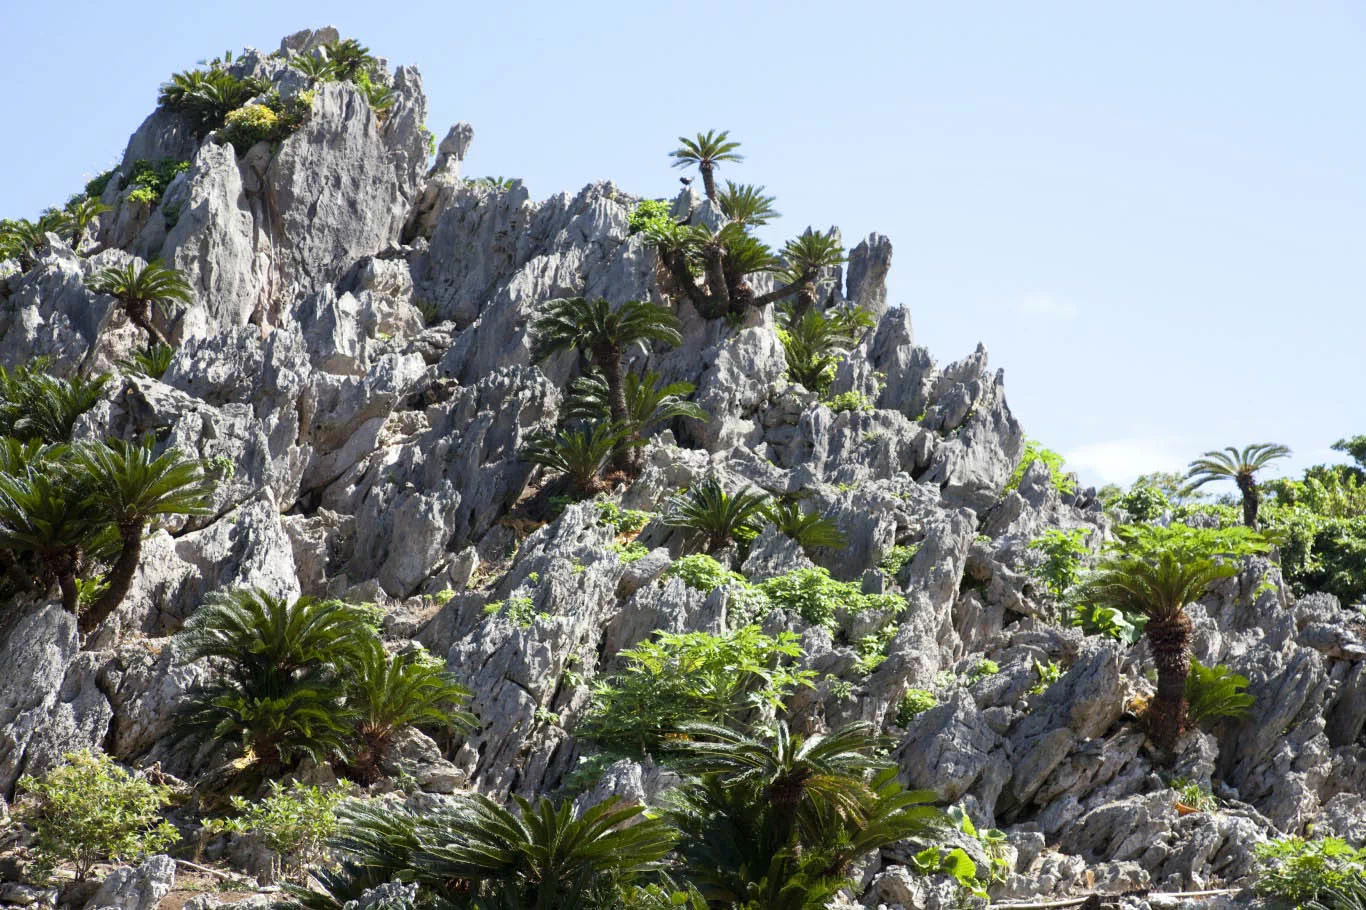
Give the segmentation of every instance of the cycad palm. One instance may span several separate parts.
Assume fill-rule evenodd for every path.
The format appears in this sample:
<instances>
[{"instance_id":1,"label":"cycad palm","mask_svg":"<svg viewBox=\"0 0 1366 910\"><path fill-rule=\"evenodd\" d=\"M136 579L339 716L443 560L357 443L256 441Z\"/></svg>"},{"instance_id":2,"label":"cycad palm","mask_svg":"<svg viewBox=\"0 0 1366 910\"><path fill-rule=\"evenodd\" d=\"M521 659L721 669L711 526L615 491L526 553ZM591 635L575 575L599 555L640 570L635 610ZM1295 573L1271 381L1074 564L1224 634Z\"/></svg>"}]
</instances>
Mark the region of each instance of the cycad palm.
<instances>
[{"instance_id":1,"label":"cycad palm","mask_svg":"<svg viewBox=\"0 0 1366 910\"><path fill-rule=\"evenodd\" d=\"M468 894L467 902L456 906L516 908L520 910L607 910L615 905L617 888L657 869L674 844L674 831L659 818L642 817L644 806L623 806L615 796L592 806L576 817L571 799L556 805L545 797L535 803L516 797L514 812L481 795L465 796L462 807L418 834L423 842L413 857L418 882L449 893Z\"/></svg>"},{"instance_id":2,"label":"cycad palm","mask_svg":"<svg viewBox=\"0 0 1366 910\"><path fill-rule=\"evenodd\" d=\"M646 434L659 425L676 418L686 418L706 422L710 416L700 406L686 399L696 388L688 382L665 383L658 372L648 371L643 374L630 373L625 377L624 394L626 401L626 417L618 426L637 452L644 443ZM572 392L567 413L568 418L601 421L611 420L610 394L606 384L598 374L590 374L575 381L571 387Z\"/></svg>"},{"instance_id":3,"label":"cycad palm","mask_svg":"<svg viewBox=\"0 0 1366 910\"><path fill-rule=\"evenodd\" d=\"M698 775L718 775L731 787L750 786L760 791L773 807L777 834L786 839L803 814L830 812L857 817L871 794L865 774L885 766L873 754L883 742L871 736L872 726L865 723L851 724L835 732L805 737L791 734L785 721L779 720L773 737L758 738L723 726L704 724L683 725L679 730L688 738L678 743L670 761L681 770Z\"/></svg>"},{"instance_id":4,"label":"cycad palm","mask_svg":"<svg viewBox=\"0 0 1366 910\"><path fill-rule=\"evenodd\" d=\"M70 232L72 250L79 252L80 242L87 228L102 214L112 211L112 207L101 203L98 199L90 197L84 197L74 201L67 206L66 211L68 222L67 226Z\"/></svg>"},{"instance_id":5,"label":"cycad palm","mask_svg":"<svg viewBox=\"0 0 1366 910\"><path fill-rule=\"evenodd\" d=\"M446 730L474 726L476 718L457 707L471 696L471 691L455 681L444 668L423 651L412 651L389 656L377 640L365 649L352 670L348 702L356 717L356 732L359 743L351 763L352 770L361 782L368 784L377 780L395 735L407 726Z\"/></svg>"},{"instance_id":6,"label":"cycad palm","mask_svg":"<svg viewBox=\"0 0 1366 910\"><path fill-rule=\"evenodd\" d=\"M805 512L797 501L780 500L771 504L767 512L767 517L777 529L806 549L822 547L833 548L843 547L847 541L846 537L834 522L815 511Z\"/></svg>"},{"instance_id":7,"label":"cycad palm","mask_svg":"<svg viewBox=\"0 0 1366 910\"><path fill-rule=\"evenodd\" d=\"M56 209L45 212L36 222L22 219L0 223L0 258L11 257L18 261L21 272L26 272L35 267L38 253L47 246L47 233L62 235L69 230L69 217Z\"/></svg>"},{"instance_id":8,"label":"cycad palm","mask_svg":"<svg viewBox=\"0 0 1366 910\"><path fill-rule=\"evenodd\" d=\"M657 342L672 346L681 343L678 319L666 308L643 301L627 301L615 309L606 299L599 298L591 300L579 297L552 299L545 304L532 329L533 358L539 362L560 351L577 349L601 374L607 386L609 411L613 422L621 425L628 417L623 378L622 358L631 346ZM625 451L618 452L617 467L626 467Z\"/></svg>"},{"instance_id":9,"label":"cycad palm","mask_svg":"<svg viewBox=\"0 0 1366 910\"><path fill-rule=\"evenodd\" d=\"M815 305L816 282L824 271L845 262L843 248L833 234L820 234L809 229L795 239L788 241L782 252L784 267L779 276L788 288L796 288L796 314L800 316ZM775 299L783 293L778 291L759 299L761 304L768 302L769 296Z\"/></svg>"},{"instance_id":10,"label":"cycad palm","mask_svg":"<svg viewBox=\"0 0 1366 910\"><path fill-rule=\"evenodd\" d=\"M726 180L726 188L719 193L717 201L724 215L733 222L748 226L763 226L780 214L774 208L775 198L763 194L764 186L740 185Z\"/></svg>"},{"instance_id":11,"label":"cycad palm","mask_svg":"<svg viewBox=\"0 0 1366 910\"><path fill-rule=\"evenodd\" d=\"M602 491L606 486L602 479L603 470L625 440L624 433L608 421L600 421L561 430L557 433L543 432L533 434L519 451L519 457L527 462L540 465L563 476L580 495L590 496Z\"/></svg>"},{"instance_id":12,"label":"cycad palm","mask_svg":"<svg viewBox=\"0 0 1366 910\"><path fill-rule=\"evenodd\" d=\"M302 755L321 760L345 754L344 742L352 727L349 715L341 708L338 669L353 666L375 635L365 615L350 604L301 598L291 602L259 590L242 589L223 595L193 614L176 640L182 661L219 657L226 670L192 694L182 730L224 744L234 743L250 749L262 771L276 770Z\"/></svg>"},{"instance_id":13,"label":"cycad palm","mask_svg":"<svg viewBox=\"0 0 1366 910\"><path fill-rule=\"evenodd\" d=\"M779 319L779 337L784 349L789 378L812 391L823 394L833 378L835 368L843 354L852 348L855 342L845 320L832 318L815 309L808 309L799 315L793 311L785 311Z\"/></svg>"},{"instance_id":14,"label":"cycad palm","mask_svg":"<svg viewBox=\"0 0 1366 910\"><path fill-rule=\"evenodd\" d=\"M1208 483L1223 479L1233 479L1241 492L1244 523L1249 528L1257 529L1260 497L1255 478L1256 473L1264 468L1273 460L1290 457L1291 451L1286 446L1269 443L1248 445L1241 451L1231 446L1223 451L1212 451L1204 453L1202 457L1190 463L1187 476L1192 482L1187 490L1194 490Z\"/></svg>"},{"instance_id":15,"label":"cycad palm","mask_svg":"<svg viewBox=\"0 0 1366 910\"><path fill-rule=\"evenodd\" d=\"M1145 631L1157 668L1157 693L1149 712L1150 730L1155 742L1166 751L1172 748L1186 721L1185 688L1190 669L1190 640L1193 626L1184 606L1199 599L1213 582L1236 574L1236 564L1167 549L1131 555L1121 551L1105 559L1078 593L1079 600L1088 605L1119 610L1122 614L1147 616Z\"/></svg>"},{"instance_id":16,"label":"cycad palm","mask_svg":"<svg viewBox=\"0 0 1366 910\"><path fill-rule=\"evenodd\" d=\"M37 439L52 443L69 441L78 418L97 403L108 380L107 374L89 378L80 376L64 379L45 374L35 365L16 367L11 373L0 366L0 435L13 436L24 440Z\"/></svg>"},{"instance_id":17,"label":"cycad palm","mask_svg":"<svg viewBox=\"0 0 1366 910\"><path fill-rule=\"evenodd\" d=\"M160 262L155 260L142 267L132 262L122 268L110 267L101 270L89 278L86 285L97 293L108 294L118 299L130 321L146 332L152 344L167 344L167 339L151 321L151 311L154 306L166 315L177 306L193 302L193 292L184 274L177 269L165 266Z\"/></svg>"},{"instance_id":18,"label":"cycad palm","mask_svg":"<svg viewBox=\"0 0 1366 910\"><path fill-rule=\"evenodd\" d=\"M119 360L118 365L125 373L145 376L152 379L160 379L169 368L175 352L173 348L165 344L156 344L140 351L134 351L128 358Z\"/></svg>"},{"instance_id":19,"label":"cycad palm","mask_svg":"<svg viewBox=\"0 0 1366 910\"><path fill-rule=\"evenodd\" d=\"M121 544L118 558L104 580L109 585L104 592L80 617L80 631L90 633L121 605L130 589L140 561L143 536L152 520L167 515L202 515L210 513L211 487L196 462L184 459L175 449L154 457L150 445L115 442L78 447L75 451L75 461L88 480L92 501L105 520L117 531Z\"/></svg>"},{"instance_id":20,"label":"cycad palm","mask_svg":"<svg viewBox=\"0 0 1366 910\"><path fill-rule=\"evenodd\" d=\"M756 535L762 526L769 500L768 496L747 487L735 494L727 494L716 477L710 477L672 501L662 520L670 526L692 529L705 535L705 542L708 552L718 550L731 541L745 541Z\"/></svg>"},{"instance_id":21,"label":"cycad palm","mask_svg":"<svg viewBox=\"0 0 1366 910\"><path fill-rule=\"evenodd\" d=\"M163 107L184 114L198 138L222 125L229 112L244 105L252 99L270 88L269 83L252 77L238 78L222 68L214 68L177 73L161 87L158 101Z\"/></svg>"},{"instance_id":22,"label":"cycad palm","mask_svg":"<svg viewBox=\"0 0 1366 910\"><path fill-rule=\"evenodd\" d=\"M21 469L0 474L0 546L35 558L45 575L44 585L50 585L54 578L60 587L64 609L74 615L79 613L79 594L76 582L82 561L89 551L101 546L106 528L99 512L91 503L87 492L59 463L64 447L26 448L18 452L9 451L5 460L33 459Z\"/></svg>"},{"instance_id":23,"label":"cycad palm","mask_svg":"<svg viewBox=\"0 0 1366 910\"><path fill-rule=\"evenodd\" d=\"M695 138L679 137L680 146L669 155L675 159L673 166L681 168L697 166L703 179L705 193L708 199L716 200L717 196L714 173L717 166L723 162L740 162L744 157L736 151L740 146L739 142L729 140L727 131L718 132L710 130L705 133L699 133Z\"/></svg>"}]
</instances>

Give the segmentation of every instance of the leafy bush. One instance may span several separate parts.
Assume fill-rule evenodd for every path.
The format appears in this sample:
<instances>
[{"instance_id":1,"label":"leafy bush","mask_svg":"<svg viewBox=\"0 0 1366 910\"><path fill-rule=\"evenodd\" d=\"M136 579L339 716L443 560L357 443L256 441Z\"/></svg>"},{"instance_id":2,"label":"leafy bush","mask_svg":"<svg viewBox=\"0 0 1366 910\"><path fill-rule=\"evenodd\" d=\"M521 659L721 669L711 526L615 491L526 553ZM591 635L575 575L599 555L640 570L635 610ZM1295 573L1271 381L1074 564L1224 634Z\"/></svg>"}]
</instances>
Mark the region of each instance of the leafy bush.
<instances>
[{"instance_id":1,"label":"leafy bush","mask_svg":"<svg viewBox=\"0 0 1366 910\"><path fill-rule=\"evenodd\" d=\"M98 199L103 193L108 184L118 170L117 168L110 168L90 180L85 184L84 193L85 197Z\"/></svg>"},{"instance_id":2,"label":"leafy bush","mask_svg":"<svg viewBox=\"0 0 1366 910\"><path fill-rule=\"evenodd\" d=\"M1152 486L1135 484L1128 493L1115 500L1115 505L1126 512L1134 521L1147 522L1159 517L1171 508L1171 503L1165 493Z\"/></svg>"},{"instance_id":3,"label":"leafy bush","mask_svg":"<svg viewBox=\"0 0 1366 910\"><path fill-rule=\"evenodd\" d=\"M906 692L899 703L895 721L898 725L903 727L907 726L920 714L938 705L938 699L934 693L926 689L912 688Z\"/></svg>"},{"instance_id":4,"label":"leafy bush","mask_svg":"<svg viewBox=\"0 0 1366 910\"><path fill-rule=\"evenodd\" d=\"M666 225L674 223L671 213L672 205L666 200L643 199L639 202L628 218L628 228L630 234L635 234L648 229L654 225Z\"/></svg>"},{"instance_id":5,"label":"leafy bush","mask_svg":"<svg viewBox=\"0 0 1366 910\"><path fill-rule=\"evenodd\" d=\"M219 137L231 143L238 155L246 153L256 143L264 141L277 142L286 138L301 126L310 112L315 95L310 91L304 91L285 99L277 92L270 92L263 103L254 102L232 110L226 115L225 124L219 132Z\"/></svg>"},{"instance_id":6,"label":"leafy bush","mask_svg":"<svg viewBox=\"0 0 1366 910\"><path fill-rule=\"evenodd\" d=\"M833 411L837 413L846 411L869 412L874 409L873 403L866 394L855 390L851 390L834 396L826 400L825 404Z\"/></svg>"},{"instance_id":7,"label":"leafy bush","mask_svg":"<svg viewBox=\"0 0 1366 910\"><path fill-rule=\"evenodd\" d=\"M505 601L493 601L484 606L483 611L485 615L495 615L502 612L510 622L521 629L530 629L536 620L542 618L547 618L549 614L536 612L534 605L534 599L529 596L520 596L510 598Z\"/></svg>"},{"instance_id":8,"label":"leafy bush","mask_svg":"<svg viewBox=\"0 0 1366 910\"><path fill-rule=\"evenodd\" d=\"M878 567L889 575L894 576L898 575L903 567L912 560L919 549L919 545L894 545L880 561Z\"/></svg>"},{"instance_id":9,"label":"leafy bush","mask_svg":"<svg viewBox=\"0 0 1366 910\"><path fill-rule=\"evenodd\" d=\"M1056 661L1048 661L1042 664L1036 660L1033 667L1040 680L1030 690L1031 694L1043 694L1052 684L1060 679L1062 674L1062 666Z\"/></svg>"},{"instance_id":10,"label":"leafy bush","mask_svg":"<svg viewBox=\"0 0 1366 910\"><path fill-rule=\"evenodd\" d=\"M628 544L623 544L615 541L609 548L618 558L623 565L629 565L648 555L650 549L637 541L633 541Z\"/></svg>"},{"instance_id":11,"label":"leafy bush","mask_svg":"<svg viewBox=\"0 0 1366 910\"><path fill-rule=\"evenodd\" d=\"M1366 880L1366 848L1355 849L1342 839L1334 837L1311 841L1297 836L1278 838L1255 847L1260 872L1253 886L1260 894L1279 899L1299 908L1309 901L1323 898L1330 892L1350 890Z\"/></svg>"},{"instance_id":12,"label":"leafy bush","mask_svg":"<svg viewBox=\"0 0 1366 910\"><path fill-rule=\"evenodd\" d=\"M251 77L240 78L217 66L206 69L190 71L174 74L169 82L163 84L158 99L161 106L185 115L196 135L201 137L222 126L229 112L242 106L255 97L269 90L269 82Z\"/></svg>"},{"instance_id":13,"label":"leafy bush","mask_svg":"<svg viewBox=\"0 0 1366 910\"><path fill-rule=\"evenodd\" d=\"M139 159L133 163L127 183L128 190L127 197L130 201L155 206L159 203L166 189L175 177L189 169L191 162L167 158L154 161Z\"/></svg>"},{"instance_id":14,"label":"leafy bush","mask_svg":"<svg viewBox=\"0 0 1366 910\"><path fill-rule=\"evenodd\" d=\"M987 895L986 884L979 879L977 865L962 847L949 848L938 846L930 846L911 856L909 865L918 874L924 876L944 874L954 879L962 891L975 897L985 899Z\"/></svg>"},{"instance_id":15,"label":"leafy bush","mask_svg":"<svg viewBox=\"0 0 1366 910\"><path fill-rule=\"evenodd\" d=\"M612 750L637 755L654 751L663 739L686 722L730 723L758 711L781 711L784 699L799 687L811 684L812 672L794 672L786 666L802 656L796 633L784 632L775 638L764 634L757 626L747 626L728 633L656 633L656 637L621 653L623 668L593 686L592 703L577 732Z\"/></svg>"},{"instance_id":16,"label":"leafy bush","mask_svg":"<svg viewBox=\"0 0 1366 910\"><path fill-rule=\"evenodd\" d=\"M1036 440L1026 439L1024 453L1019 464L1008 480L1004 490L1008 492L1017 489L1027 469L1037 460L1041 460L1049 470L1051 482L1061 493L1075 493L1075 483L1063 469L1064 458L1055 451L1042 447Z\"/></svg>"},{"instance_id":17,"label":"leafy bush","mask_svg":"<svg viewBox=\"0 0 1366 910\"><path fill-rule=\"evenodd\" d=\"M898 615L904 608L904 602L899 596L888 594L863 594L857 582L844 582L831 578L826 568L814 567L795 571L763 581L757 587L775 606L799 615L807 622L836 629L836 611L842 608L851 614L882 609Z\"/></svg>"},{"instance_id":18,"label":"leafy bush","mask_svg":"<svg viewBox=\"0 0 1366 910\"><path fill-rule=\"evenodd\" d=\"M1050 593L1056 597L1064 597L1080 578L1082 562L1090 553L1084 542L1087 531L1080 529L1069 531L1051 529L1041 536L1030 541L1029 547L1044 553L1044 561L1032 570L1032 574L1043 580Z\"/></svg>"},{"instance_id":19,"label":"leafy bush","mask_svg":"<svg viewBox=\"0 0 1366 910\"><path fill-rule=\"evenodd\" d=\"M688 586L707 594L724 585L745 583L744 577L727 569L714 558L705 554L693 554L679 559L664 572L664 577L679 577Z\"/></svg>"},{"instance_id":20,"label":"leafy bush","mask_svg":"<svg viewBox=\"0 0 1366 910\"><path fill-rule=\"evenodd\" d=\"M604 501L596 504L599 520L604 524L611 526L620 534L629 534L637 532L644 528L652 516L651 512L643 510L624 509L614 502Z\"/></svg>"},{"instance_id":21,"label":"leafy bush","mask_svg":"<svg viewBox=\"0 0 1366 910\"><path fill-rule=\"evenodd\" d=\"M966 675L966 681L970 685L988 676L994 675L1000 672L1000 666L996 661L983 658L977 662L971 670Z\"/></svg>"},{"instance_id":22,"label":"leafy bush","mask_svg":"<svg viewBox=\"0 0 1366 910\"><path fill-rule=\"evenodd\" d=\"M269 796L257 802L251 802L239 796L232 797L231 804L236 813L233 817L209 821L208 828L215 833L234 833L249 836L274 852L276 868L288 870L291 878L300 883L306 881L310 869L322 863L326 859L328 841L339 832L336 807L351 794L348 784L328 790L294 781L287 789L277 781L269 781Z\"/></svg>"},{"instance_id":23,"label":"leafy bush","mask_svg":"<svg viewBox=\"0 0 1366 910\"><path fill-rule=\"evenodd\" d=\"M1243 717L1255 702L1255 698L1244 691L1249 683L1247 677L1231 672L1224 664L1206 667L1192 657L1190 671L1186 683L1186 694L1188 717L1192 724L1198 724L1207 720L1224 717Z\"/></svg>"},{"instance_id":24,"label":"leafy bush","mask_svg":"<svg viewBox=\"0 0 1366 910\"><path fill-rule=\"evenodd\" d=\"M18 791L25 797L16 814L36 832L35 850L38 869L46 875L62 862L72 862L78 880L84 880L98 861L132 861L156 853L180 839L175 828L159 817L159 811L171 802L170 789L155 785L117 765L108 755L86 751L64 754L64 764L37 778L26 776L18 781Z\"/></svg>"},{"instance_id":25,"label":"leafy bush","mask_svg":"<svg viewBox=\"0 0 1366 910\"><path fill-rule=\"evenodd\" d=\"M1096 634L1104 635L1127 644L1134 644L1141 638L1147 621L1146 616L1128 616L1116 608L1080 603L1072 604L1069 617L1071 625L1081 628L1088 635Z\"/></svg>"}]
</instances>

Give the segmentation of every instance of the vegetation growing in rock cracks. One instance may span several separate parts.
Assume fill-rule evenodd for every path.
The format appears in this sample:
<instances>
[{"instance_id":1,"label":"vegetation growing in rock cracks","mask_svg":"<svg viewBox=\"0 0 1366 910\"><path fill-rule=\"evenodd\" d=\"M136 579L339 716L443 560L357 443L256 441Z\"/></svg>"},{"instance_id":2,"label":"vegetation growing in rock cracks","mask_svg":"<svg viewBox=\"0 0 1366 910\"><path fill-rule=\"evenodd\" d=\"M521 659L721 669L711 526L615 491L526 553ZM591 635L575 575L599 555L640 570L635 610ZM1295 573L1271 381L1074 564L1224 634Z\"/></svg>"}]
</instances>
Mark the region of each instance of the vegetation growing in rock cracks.
<instances>
[{"instance_id":1,"label":"vegetation growing in rock cracks","mask_svg":"<svg viewBox=\"0 0 1366 910\"><path fill-rule=\"evenodd\" d=\"M168 345L166 337L151 319L154 311L167 318L177 307L190 304L194 299L193 291L184 273L154 260L141 266L132 261L123 267L107 267L91 275L86 286L96 293L112 295L118 301L123 312L130 321L148 335L150 345Z\"/></svg>"},{"instance_id":2,"label":"vegetation growing in rock cracks","mask_svg":"<svg viewBox=\"0 0 1366 910\"><path fill-rule=\"evenodd\" d=\"M697 532L702 536L704 549L708 553L715 552L731 543L745 543L758 535L770 501L767 495L746 487L734 493L727 493L717 477L708 477L683 494L673 498L663 516L664 524Z\"/></svg>"},{"instance_id":3,"label":"vegetation growing in rock cracks","mask_svg":"<svg viewBox=\"0 0 1366 910\"><path fill-rule=\"evenodd\" d=\"M211 832L243 835L272 851L274 868L269 879L276 879L283 873L296 883L304 884L310 871L327 861L329 842L340 830L337 814L337 807L351 795L351 789L346 783L327 789L294 781L287 787L272 779L266 796L255 803L239 795L230 798L233 814L220 819L211 819L207 826Z\"/></svg>"}]
</instances>

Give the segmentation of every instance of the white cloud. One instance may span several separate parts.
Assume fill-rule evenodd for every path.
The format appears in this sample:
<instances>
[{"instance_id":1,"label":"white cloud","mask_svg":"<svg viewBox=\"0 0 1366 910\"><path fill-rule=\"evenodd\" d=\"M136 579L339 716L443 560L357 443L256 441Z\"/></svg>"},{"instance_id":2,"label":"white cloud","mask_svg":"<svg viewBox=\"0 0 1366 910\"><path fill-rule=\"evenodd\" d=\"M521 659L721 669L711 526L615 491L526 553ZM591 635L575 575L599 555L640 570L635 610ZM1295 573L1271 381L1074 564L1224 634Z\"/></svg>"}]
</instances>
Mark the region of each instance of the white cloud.
<instances>
[{"instance_id":1,"label":"white cloud","mask_svg":"<svg viewBox=\"0 0 1366 910\"><path fill-rule=\"evenodd\" d=\"M1077 309L1073 304L1061 300L1050 294L1035 293L1026 295L1015 302L1015 309L1022 314L1049 317L1059 319L1071 319L1076 315Z\"/></svg>"},{"instance_id":2,"label":"white cloud","mask_svg":"<svg viewBox=\"0 0 1366 910\"><path fill-rule=\"evenodd\" d=\"M1140 475L1157 471L1179 471L1186 467L1191 454L1189 445L1178 439L1167 437L1137 437L1082 445L1064 454L1067 469L1076 470L1085 483L1127 485Z\"/></svg>"}]
</instances>

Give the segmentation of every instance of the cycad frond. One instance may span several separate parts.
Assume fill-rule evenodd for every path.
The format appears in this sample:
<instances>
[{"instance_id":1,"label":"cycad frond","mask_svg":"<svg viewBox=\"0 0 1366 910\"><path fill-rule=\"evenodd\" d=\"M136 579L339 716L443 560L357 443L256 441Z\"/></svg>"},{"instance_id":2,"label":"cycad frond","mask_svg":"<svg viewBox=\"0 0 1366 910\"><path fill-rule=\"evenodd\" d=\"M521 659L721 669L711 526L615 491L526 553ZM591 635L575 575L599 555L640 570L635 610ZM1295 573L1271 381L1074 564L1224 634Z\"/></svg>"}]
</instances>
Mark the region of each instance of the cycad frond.
<instances>
[{"instance_id":1,"label":"cycad frond","mask_svg":"<svg viewBox=\"0 0 1366 910\"><path fill-rule=\"evenodd\" d=\"M108 267L97 272L87 280L87 285L92 291L111 295L125 303L139 303L152 304L168 311L178 304L187 304L193 301L193 292L183 272L163 264L158 260L154 260L141 267L131 262L123 267Z\"/></svg>"},{"instance_id":2,"label":"cycad frond","mask_svg":"<svg viewBox=\"0 0 1366 910\"><path fill-rule=\"evenodd\" d=\"M562 430L554 434L547 432L533 434L518 452L523 461L543 466L556 473L563 474L578 491L589 496L601 489L600 474L616 449L628 441L623 430L607 421L599 421L591 425Z\"/></svg>"},{"instance_id":3,"label":"cycad frond","mask_svg":"<svg viewBox=\"0 0 1366 910\"><path fill-rule=\"evenodd\" d=\"M169 450L156 457L150 445L113 441L81 446L74 448L75 460L89 479L94 503L119 527L138 524L166 515L211 515L212 487L203 474L198 462L185 459L177 450Z\"/></svg>"},{"instance_id":4,"label":"cycad frond","mask_svg":"<svg viewBox=\"0 0 1366 910\"><path fill-rule=\"evenodd\" d=\"M125 373L145 376L152 379L160 379L169 367L175 352L169 344L154 344L143 350L136 351L128 358L119 360L118 365Z\"/></svg>"},{"instance_id":5,"label":"cycad frond","mask_svg":"<svg viewBox=\"0 0 1366 910\"><path fill-rule=\"evenodd\" d=\"M847 542L847 538L834 522L816 512L804 512L797 501L777 500L768 507L767 516L777 529L807 550L821 547L834 548L843 547Z\"/></svg>"},{"instance_id":6,"label":"cycad frond","mask_svg":"<svg viewBox=\"0 0 1366 910\"><path fill-rule=\"evenodd\" d=\"M763 195L764 186L740 185L728 180L724 189L719 192L717 201L722 211L731 221L747 226L761 226L778 217L779 213L772 207L776 201L774 197Z\"/></svg>"},{"instance_id":7,"label":"cycad frond","mask_svg":"<svg viewBox=\"0 0 1366 910\"><path fill-rule=\"evenodd\" d=\"M1188 489L1193 490L1213 481L1228 478L1235 479L1252 476L1274 460L1289 457L1292 451L1284 445L1270 443L1260 443L1247 446L1241 450L1231 446L1222 451L1205 452L1202 457L1191 462L1188 468L1187 478L1193 481Z\"/></svg>"},{"instance_id":8,"label":"cycad frond","mask_svg":"<svg viewBox=\"0 0 1366 910\"><path fill-rule=\"evenodd\" d=\"M627 301L615 308L603 298L589 299L578 297L553 299L545 303L532 328L533 358L539 362L560 351L577 348L590 358L605 351L623 352L633 345L654 341L673 346L681 343L678 320L668 308L641 301Z\"/></svg>"},{"instance_id":9,"label":"cycad frond","mask_svg":"<svg viewBox=\"0 0 1366 910\"><path fill-rule=\"evenodd\" d=\"M706 535L708 550L716 550L730 541L745 541L753 538L759 531L770 498L766 494L755 492L748 486L734 495L728 494L715 477L710 477L672 501L662 520L668 525L696 530Z\"/></svg>"},{"instance_id":10,"label":"cycad frond","mask_svg":"<svg viewBox=\"0 0 1366 910\"><path fill-rule=\"evenodd\" d=\"M675 159L673 166L682 168L704 163L710 165L722 162L740 162L745 157L736 151L740 146L740 142L728 140L728 131L719 131L710 130L705 133L699 133L695 138L679 137L680 146L669 155Z\"/></svg>"}]
</instances>

